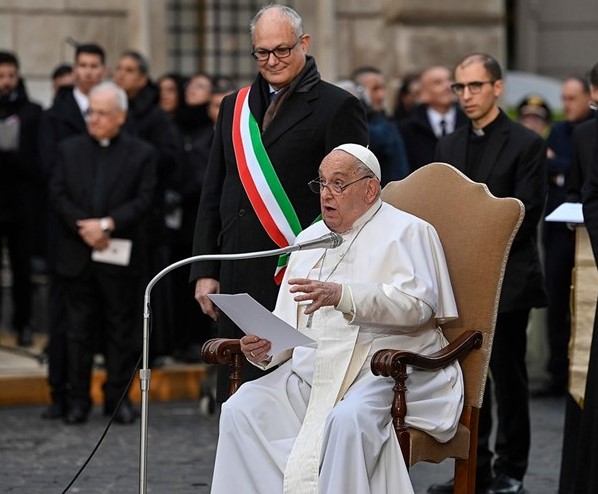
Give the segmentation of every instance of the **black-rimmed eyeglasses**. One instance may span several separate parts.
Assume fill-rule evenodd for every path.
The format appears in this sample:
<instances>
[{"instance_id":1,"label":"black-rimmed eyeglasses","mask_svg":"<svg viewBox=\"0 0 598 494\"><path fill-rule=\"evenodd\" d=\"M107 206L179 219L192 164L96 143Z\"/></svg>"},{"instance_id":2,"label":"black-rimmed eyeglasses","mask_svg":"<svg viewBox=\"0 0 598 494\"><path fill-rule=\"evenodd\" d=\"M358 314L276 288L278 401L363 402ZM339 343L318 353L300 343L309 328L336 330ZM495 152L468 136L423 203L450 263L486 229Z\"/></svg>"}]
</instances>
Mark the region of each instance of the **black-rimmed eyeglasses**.
<instances>
[{"instance_id":1,"label":"black-rimmed eyeglasses","mask_svg":"<svg viewBox=\"0 0 598 494\"><path fill-rule=\"evenodd\" d=\"M362 180L372 178L374 177L371 175L366 175L346 184L332 183L328 183L324 182L319 179L315 179L309 182L308 185L311 191L319 195L323 189L326 188L334 195L340 195L350 186Z\"/></svg>"},{"instance_id":2,"label":"black-rimmed eyeglasses","mask_svg":"<svg viewBox=\"0 0 598 494\"><path fill-rule=\"evenodd\" d=\"M457 95L460 96L464 94L465 88L469 90L470 94L476 94L480 93L482 89L485 84L494 84L495 81L489 80L491 81L474 81L467 83L453 83L451 86L452 91Z\"/></svg>"},{"instance_id":3,"label":"black-rimmed eyeglasses","mask_svg":"<svg viewBox=\"0 0 598 494\"><path fill-rule=\"evenodd\" d=\"M301 40L303 36L300 36L291 47L278 47L271 50L261 49L254 50L250 53L256 61L264 62L268 60L272 53L277 59L283 59L289 57L292 51L297 45Z\"/></svg>"}]
</instances>

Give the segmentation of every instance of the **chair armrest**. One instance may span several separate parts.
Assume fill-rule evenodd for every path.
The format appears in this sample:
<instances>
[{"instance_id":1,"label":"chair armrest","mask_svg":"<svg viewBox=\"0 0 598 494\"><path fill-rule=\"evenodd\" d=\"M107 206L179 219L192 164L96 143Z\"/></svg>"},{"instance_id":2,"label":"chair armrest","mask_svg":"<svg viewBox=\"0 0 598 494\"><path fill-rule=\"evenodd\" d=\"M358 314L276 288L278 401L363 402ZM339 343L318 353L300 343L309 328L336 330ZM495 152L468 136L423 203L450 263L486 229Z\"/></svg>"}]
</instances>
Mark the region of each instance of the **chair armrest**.
<instances>
[{"instance_id":1,"label":"chair armrest","mask_svg":"<svg viewBox=\"0 0 598 494\"><path fill-rule=\"evenodd\" d=\"M407 389L406 382L408 377L406 369L407 365L428 370L437 370L445 367L465 355L473 348L481 348L483 335L481 331L467 330L441 350L432 354L426 355L400 350L385 349L377 351L373 356L370 365L373 374L392 378L396 381L393 388L394 396L391 411L394 427L402 448L408 439L408 435L405 420L407 409L405 393Z\"/></svg>"},{"instance_id":2,"label":"chair armrest","mask_svg":"<svg viewBox=\"0 0 598 494\"><path fill-rule=\"evenodd\" d=\"M240 348L240 339L215 338L205 342L202 347L202 358L205 363L214 364L226 364L230 366L229 383L229 396L232 396L237 390L241 384L242 380L242 369L245 358Z\"/></svg>"},{"instance_id":3,"label":"chair armrest","mask_svg":"<svg viewBox=\"0 0 598 494\"><path fill-rule=\"evenodd\" d=\"M480 331L466 330L457 338L448 345L435 353L424 355L402 350L385 349L377 351L374 355L371 362L371 369L374 374L386 377L394 377L394 373L398 371L399 364L410 365L417 368L429 370L437 370L445 367L465 355L473 348L480 348L484 337Z\"/></svg>"},{"instance_id":4,"label":"chair armrest","mask_svg":"<svg viewBox=\"0 0 598 494\"><path fill-rule=\"evenodd\" d=\"M234 359L235 355L243 355L240 348L240 339L215 338L207 341L203 344L201 353L203 361L210 364L232 364Z\"/></svg>"}]
</instances>

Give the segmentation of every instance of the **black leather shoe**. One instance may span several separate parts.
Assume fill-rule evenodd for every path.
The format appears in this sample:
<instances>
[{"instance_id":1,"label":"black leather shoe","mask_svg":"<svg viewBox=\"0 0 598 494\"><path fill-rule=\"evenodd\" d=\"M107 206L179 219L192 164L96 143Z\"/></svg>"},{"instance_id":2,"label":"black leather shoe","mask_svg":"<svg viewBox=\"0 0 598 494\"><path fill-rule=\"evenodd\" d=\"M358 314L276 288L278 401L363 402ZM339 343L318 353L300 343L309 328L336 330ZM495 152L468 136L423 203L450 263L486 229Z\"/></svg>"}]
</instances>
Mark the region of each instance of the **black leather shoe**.
<instances>
[{"instance_id":1,"label":"black leather shoe","mask_svg":"<svg viewBox=\"0 0 598 494\"><path fill-rule=\"evenodd\" d=\"M87 422L88 414L88 408L80 405L74 405L69 407L64 418L65 423L68 425L82 424Z\"/></svg>"},{"instance_id":2,"label":"black leather shoe","mask_svg":"<svg viewBox=\"0 0 598 494\"><path fill-rule=\"evenodd\" d=\"M522 481L517 479L513 478L501 473L494 480L491 484L486 491L486 494L522 494L525 492Z\"/></svg>"},{"instance_id":3,"label":"black leather shoe","mask_svg":"<svg viewBox=\"0 0 598 494\"><path fill-rule=\"evenodd\" d=\"M122 424L132 424L135 420L138 415L139 415L130 402L124 401L114 415L114 422Z\"/></svg>"},{"instance_id":4,"label":"black leather shoe","mask_svg":"<svg viewBox=\"0 0 598 494\"><path fill-rule=\"evenodd\" d=\"M65 417L66 413L66 406L64 402L56 401L53 402L42 412L41 417L44 419L56 419Z\"/></svg>"},{"instance_id":5,"label":"black leather shoe","mask_svg":"<svg viewBox=\"0 0 598 494\"><path fill-rule=\"evenodd\" d=\"M427 490L428 494L453 494L454 490L454 479L451 479L446 482L432 485ZM482 481L476 480L476 494L485 494L487 488L490 484L490 481Z\"/></svg>"}]
</instances>

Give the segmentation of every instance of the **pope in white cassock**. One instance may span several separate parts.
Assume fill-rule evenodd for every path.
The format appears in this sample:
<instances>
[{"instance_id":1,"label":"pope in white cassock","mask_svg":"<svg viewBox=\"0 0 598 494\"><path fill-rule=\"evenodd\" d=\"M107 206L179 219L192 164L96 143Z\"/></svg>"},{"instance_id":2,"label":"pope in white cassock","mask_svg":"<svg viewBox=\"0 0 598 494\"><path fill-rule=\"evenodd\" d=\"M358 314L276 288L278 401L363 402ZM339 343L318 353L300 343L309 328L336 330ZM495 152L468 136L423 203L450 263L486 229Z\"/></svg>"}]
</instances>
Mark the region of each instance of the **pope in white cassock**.
<instances>
[{"instance_id":1,"label":"pope in white cassock","mask_svg":"<svg viewBox=\"0 0 598 494\"><path fill-rule=\"evenodd\" d=\"M380 165L370 150L354 143L336 147L321 163L318 179L309 184L320 195L322 219L302 232L296 241L316 238L331 231L341 234L344 242L337 248L299 251L292 253L274 313L317 342L308 347L299 347L277 355L270 355L270 342L249 334L241 339L241 350L252 364L265 368L280 367L258 380L246 383L223 405L212 487L213 494L326 493L414 493L391 421L392 379L372 375L369 360L378 349L393 348L432 354L448 344L437 324L458 317L443 250L435 229L424 221L380 201ZM458 364L439 371L409 370L406 425L427 431L439 441L447 441L455 434L463 402L463 381Z\"/></svg>"}]
</instances>

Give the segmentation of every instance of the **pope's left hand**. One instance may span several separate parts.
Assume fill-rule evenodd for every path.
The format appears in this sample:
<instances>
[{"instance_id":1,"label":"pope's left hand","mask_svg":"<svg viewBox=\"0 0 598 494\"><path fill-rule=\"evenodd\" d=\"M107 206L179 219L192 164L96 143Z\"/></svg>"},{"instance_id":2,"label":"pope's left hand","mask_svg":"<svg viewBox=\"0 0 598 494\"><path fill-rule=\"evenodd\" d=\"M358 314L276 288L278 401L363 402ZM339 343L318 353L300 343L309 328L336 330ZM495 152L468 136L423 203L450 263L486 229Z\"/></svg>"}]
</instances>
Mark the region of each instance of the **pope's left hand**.
<instances>
[{"instance_id":1,"label":"pope's left hand","mask_svg":"<svg viewBox=\"0 0 598 494\"><path fill-rule=\"evenodd\" d=\"M289 292L301 294L294 297L295 301L300 302L309 301L310 303L304 312L305 315L309 315L324 306L335 306L340 302L342 291L342 285L332 282L325 282L308 279L297 278L288 280L290 285L292 285Z\"/></svg>"}]
</instances>

